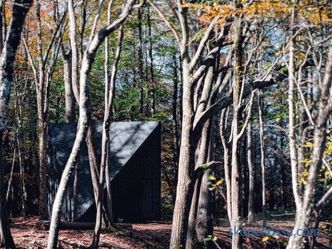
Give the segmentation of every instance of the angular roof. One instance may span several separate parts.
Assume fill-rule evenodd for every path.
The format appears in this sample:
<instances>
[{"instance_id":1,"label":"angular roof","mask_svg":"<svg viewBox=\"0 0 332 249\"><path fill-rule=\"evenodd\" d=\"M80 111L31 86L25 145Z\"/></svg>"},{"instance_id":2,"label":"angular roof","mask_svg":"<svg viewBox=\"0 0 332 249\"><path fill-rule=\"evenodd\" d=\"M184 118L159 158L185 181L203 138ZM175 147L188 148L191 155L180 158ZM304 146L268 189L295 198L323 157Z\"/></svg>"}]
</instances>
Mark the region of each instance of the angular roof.
<instances>
[{"instance_id":1,"label":"angular roof","mask_svg":"<svg viewBox=\"0 0 332 249\"><path fill-rule=\"evenodd\" d=\"M112 122L110 128L110 140L111 138L110 147L111 155L110 159L111 167L111 179L118 173L122 166L124 166L153 131L157 128L159 122L149 121L133 121L131 122ZM49 124L49 143L56 148L56 159L58 164L65 166L76 135L76 124L70 123L63 123L59 124ZM100 141L102 130L102 123L96 123L94 126L94 139L100 143ZM95 143L97 153L100 152L100 144ZM83 160L88 159L86 153L83 153L85 158Z\"/></svg>"}]
</instances>

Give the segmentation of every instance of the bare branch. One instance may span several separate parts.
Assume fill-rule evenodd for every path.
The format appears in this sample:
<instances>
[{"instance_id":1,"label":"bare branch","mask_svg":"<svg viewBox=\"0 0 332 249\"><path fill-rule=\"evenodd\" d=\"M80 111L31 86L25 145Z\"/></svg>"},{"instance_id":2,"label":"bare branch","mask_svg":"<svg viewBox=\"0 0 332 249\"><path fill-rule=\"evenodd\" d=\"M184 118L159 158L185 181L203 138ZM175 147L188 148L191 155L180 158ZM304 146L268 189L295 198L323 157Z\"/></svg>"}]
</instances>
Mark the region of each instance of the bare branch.
<instances>
[{"instance_id":1,"label":"bare branch","mask_svg":"<svg viewBox=\"0 0 332 249\"><path fill-rule=\"evenodd\" d=\"M218 16L216 16L212 21L205 32L204 36L200 42L200 43L193 58L192 59L190 65L190 70L191 72L196 65L205 47L207 42L210 37L210 35L214 28L216 24L220 17Z\"/></svg>"},{"instance_id":2,"label":"bare branch","mask_svg":"<svg viewBox=\"0 0 332 249\"><path fill-rule=\"evenodd\" d=\"M152 1L148 0L147 1L147 3L151 5L155 10L159 16L164 22L169 29L170 29L174 36L178 44L180 45L180 38L178 33L174 26L169 22L165 16L161 11L158 6L153 3Z\"/></svg>"}]
</instances>

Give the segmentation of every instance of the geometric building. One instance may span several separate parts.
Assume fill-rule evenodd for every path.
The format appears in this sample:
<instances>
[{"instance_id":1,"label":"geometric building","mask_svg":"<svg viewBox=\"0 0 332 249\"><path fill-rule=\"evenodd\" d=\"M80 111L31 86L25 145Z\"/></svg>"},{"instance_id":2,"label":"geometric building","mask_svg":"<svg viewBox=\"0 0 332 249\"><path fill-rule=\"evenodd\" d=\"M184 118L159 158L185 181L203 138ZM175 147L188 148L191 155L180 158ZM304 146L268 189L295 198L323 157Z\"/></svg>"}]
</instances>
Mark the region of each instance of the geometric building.
<instances>
[{"instance_id":1,"label":"geometric building","mask_svg":"<svg viewBox=\"0 0 332 249\"><path fill-rule=\"evenodd\" d=\"M112 204L114 219L127 222L135 222L159 220L161 211L160 188L161 181L160 176L161 130L159 122L112 122L110 128L110 174L112 193ZM79 157L77 161L76 174L72 172L67 188L62 206L62 219L68 221L94 221L96 212L86 143L83 143L81 148ZM48 211L50 216L55 195L60 181L61 175L70 153L76 136L76 128L77 124L71 123L64 123L60 124L49 124L48 131L48 166L47 170L48 178ZM94 144L98 160L100 157L102 123L95 123L93 127ZM74 188L74 176L77 175L76 187ZM76 198L73 198L74 189L76 189Z\"/></svg>"}]
</instances>

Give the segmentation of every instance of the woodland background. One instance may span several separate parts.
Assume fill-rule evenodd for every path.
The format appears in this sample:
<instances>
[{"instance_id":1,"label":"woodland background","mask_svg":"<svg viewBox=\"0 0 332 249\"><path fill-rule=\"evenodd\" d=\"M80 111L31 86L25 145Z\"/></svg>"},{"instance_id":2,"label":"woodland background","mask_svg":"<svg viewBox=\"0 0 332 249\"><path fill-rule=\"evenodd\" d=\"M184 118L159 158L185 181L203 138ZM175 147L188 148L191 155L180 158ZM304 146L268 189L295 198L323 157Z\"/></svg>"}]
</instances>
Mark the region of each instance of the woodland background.
<instances>
[{"instance_id":1,"label":"woodland background","mask_svg":"<svg viewBox=\"0 0 332 249\"><path fill-rule=\"evenodd\" d=\"M28 219L37 216L42 220L47 219L46 208L47 198L46 175L47 123L78 122L79 126L74 148L64 173L69 175L75 166L75 159L81 143L91 144L90 123L97 121L104 122L103 146L108 144L107 128L110 121L155 120L162 123L162 215L164 221L172 221L170 248L240 247L251 244L240 237L224 238L213 226L240 229L244 226L268 223L273 220L289 220L288 229L321 228L329 232L331 216L332 177L331 96L332 56L332 1L258 1L253 0L177 1L113 1L1 0L0 5L0 45L2 49L0 66L1 196L0 242L8 248L14 248L7 217ZM99 205L91 246L98 248L102 226L111 227L114 222L110 213L105 221L103 215L101 190L105 184L105 171L112 166L107 164L107 150L103 151L101 158L95 158L92 148L89 152L91 171L95 173L94 186L96 201ZM328 248L331 244L302 236L286 238L256 238L258 247L275 248L302 248L307 247ZM57 248L58 221L61 192L52 214L47 248Z\"/></svg>"}]
</instances>

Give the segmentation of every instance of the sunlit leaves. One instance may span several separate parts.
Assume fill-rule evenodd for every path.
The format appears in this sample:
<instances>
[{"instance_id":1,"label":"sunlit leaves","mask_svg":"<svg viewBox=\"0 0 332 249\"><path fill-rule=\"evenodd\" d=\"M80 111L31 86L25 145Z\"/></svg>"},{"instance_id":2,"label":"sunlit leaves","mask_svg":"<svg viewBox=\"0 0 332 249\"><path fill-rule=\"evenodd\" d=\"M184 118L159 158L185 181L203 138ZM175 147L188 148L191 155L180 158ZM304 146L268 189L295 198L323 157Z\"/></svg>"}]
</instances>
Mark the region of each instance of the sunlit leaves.
<instances>
[{"instance_id":1,"label":"sunlit leaves","mask_svg":"<svg viewBox=\"0 0 332 249\"><path fill-rule=\"evenodd\" d=\"M233 15L237 14L241 14L247 17L260 16L272 18L284 18L288 16L291 12L293 5L292 1L278 0L262 0L258 1L254 1L250 4L246 6L245 0L240 8L235 8L232 3L228 4L219 4L218 1L204 1L203 3L189 4L184 5L184 7L188 7L203 13L200 15L199 20L204 23L208 23L216 16L220 16L220 22L222 22ZM297 17L300 19L309 21L312 23L317 24L321 23L332 22L331 10L329 10L326 6L319 3L313 4L309 4L303 1L299 1L295 6L297 13Z\"/></svg>"},{"instance_id":2,"label":"sunlit leaves","mask_svg":"<svg viewBox=\"0 0 332 249\"><path fill-rule=\"evenodd\" d=\"M327 188L331 187L332 185L332 142L331 137L327 136L327 141L325 145L325 149L323 153L322 164L322 165L319 172L319 179L318 181L325 184ZM304 171L299 174L299 183L305 185L307 184L307 179L309 175L309 169L313 161L312 154L314 147L314 145L311 140L310 140L303 142L305 143L301 146L304 148L304 158L300 162L303 166L304 167Z\"/></svg>"},{"instance_id":3,"label":"sunlit leaves","mask_svg":"<svg viewBox=\"0 0 332 249\"><path fill-rule=\"evenodd\" d=\"M212 235L208 235L205 239L204 237L204 242L205 244L209 242L216 242L217 241L217 237Z\"/></svg>"},{"instance_id":4,"label":"sunlit leaves","mask_svg":"<svg viewBox=\"0 0 332 249\"><path fill-rule=\"evenodd\" d=\"M268 236L264 236L262 239L262 242L266 242L270 239L269 238Z\"/></svg>"},{"instance_id":5,"label":"sunlit leaves","mask_svg":"<svg viewBox=\"0 0 332 249\"><path fill-rule=\"evenodd\" d=\"M223 178L219 179L217 179L214 175L210 175L208 178L208 182L209 190L212 191L216 189L216 188L220 186L224 183L224 179Z\"/></svg>"},{"instance_id":6,"label":"sunlit leaves","mask_svg":"<svg viewBox=\"0 0 332 249\"><path fill-rule=\"evenodd\" d=\"M307 183L308 172L306 171L305 171L301 173L300 180L300 184L306 185Z\"/></svg>"}]
</instances>

